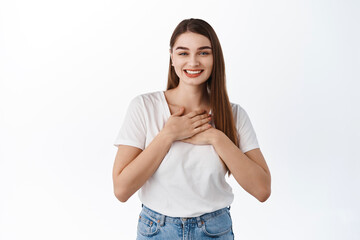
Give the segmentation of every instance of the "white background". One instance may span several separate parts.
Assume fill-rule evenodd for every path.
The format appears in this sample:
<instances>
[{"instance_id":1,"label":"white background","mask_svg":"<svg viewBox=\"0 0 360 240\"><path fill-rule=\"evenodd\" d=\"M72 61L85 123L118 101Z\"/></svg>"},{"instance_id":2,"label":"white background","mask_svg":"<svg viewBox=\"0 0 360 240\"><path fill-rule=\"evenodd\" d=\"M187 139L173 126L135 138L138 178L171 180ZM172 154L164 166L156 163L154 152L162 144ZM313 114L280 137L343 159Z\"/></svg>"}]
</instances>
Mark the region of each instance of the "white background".
<instances>
[{"instance_id":1,"label":"white background","mask_svg":"<svg viewBox=\"0 0 360 240\"><path fill-rule=\"evenodd\" d=\"M204 19L212 25L219 36L224 52L230 101L240 104L248 113L255 129L261 148L272 174L272 196L262 204L242 189L233 178L229 179L236 196L231 209L236 239L315 239L360 239L360 190L359 121L360 39L359 22L360 2L348 0L200 1L154 1L76 0L48 1L2 0L0 4L0 159L0 240L37 239L95 239L120 240L135 239L138 216L141 206L136 194L123 204L114 197L111 172L117 148L112 145L121 126L124 114L131 99L139 94L166 89L169 40L173 30L181 20L192 17Z\"/></svg>"}]
</instances>

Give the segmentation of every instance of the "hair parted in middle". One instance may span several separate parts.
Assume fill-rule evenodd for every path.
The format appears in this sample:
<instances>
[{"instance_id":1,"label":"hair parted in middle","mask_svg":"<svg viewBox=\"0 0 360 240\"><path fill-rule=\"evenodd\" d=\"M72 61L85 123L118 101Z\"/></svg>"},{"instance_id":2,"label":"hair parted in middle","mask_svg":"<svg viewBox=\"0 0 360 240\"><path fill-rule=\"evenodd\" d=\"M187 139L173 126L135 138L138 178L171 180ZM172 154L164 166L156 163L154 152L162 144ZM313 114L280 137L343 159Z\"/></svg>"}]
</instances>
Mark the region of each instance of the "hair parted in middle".
<instances>
[{"instance_id":1,"label":"hair parted in middle","mask_svg":"<svg viewBox=\"0 0 360 240\"><path fill-rule=\"evenodd\" d=\"M211 43L213 60L213 67L212 72L207 82L207 88L210 95L210 106L212 110L212 117L216 128L226 134L236 146L239 146L232 108L228 96L226 88L225 63L220 42L213 28L205 20L190 18L182 21L178 24L173 33L170 40L170 51L173 52L173 47L178 37L182 34L187 32L191 32L203 35L209 39ZM177 87L179 83L179 78L176 73L170 58L167 88L169 90Z\"/></svg>"}]
</instances>

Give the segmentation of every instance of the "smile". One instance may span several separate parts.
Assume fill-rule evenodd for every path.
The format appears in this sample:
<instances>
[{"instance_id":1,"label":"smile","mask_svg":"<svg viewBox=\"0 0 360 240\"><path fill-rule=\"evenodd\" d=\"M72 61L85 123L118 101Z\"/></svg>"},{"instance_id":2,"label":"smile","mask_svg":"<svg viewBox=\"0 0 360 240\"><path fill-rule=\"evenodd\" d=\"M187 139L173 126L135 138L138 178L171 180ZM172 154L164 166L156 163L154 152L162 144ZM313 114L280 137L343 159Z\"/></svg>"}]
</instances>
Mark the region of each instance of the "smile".
<instances>
[{"instance_id":1,"label":"smile","mask_svg":"<svg viewBox=\"0 0 360 240\"><path fill-rule=\"evenodd\" d=\"M200 76L201 74L204 70L184 70L184 71L186 75L187 76L193 78Z\"/></svg>"}]
</instances>

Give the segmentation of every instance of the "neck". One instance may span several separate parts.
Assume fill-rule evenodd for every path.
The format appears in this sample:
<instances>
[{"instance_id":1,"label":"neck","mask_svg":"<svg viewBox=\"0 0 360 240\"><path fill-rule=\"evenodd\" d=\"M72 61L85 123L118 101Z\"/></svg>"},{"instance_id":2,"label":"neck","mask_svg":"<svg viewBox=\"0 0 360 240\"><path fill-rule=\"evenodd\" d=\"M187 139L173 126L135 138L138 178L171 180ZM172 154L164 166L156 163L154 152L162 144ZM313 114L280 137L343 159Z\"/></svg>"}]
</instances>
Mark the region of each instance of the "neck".
<instances>
[{"instance_id":1,"label":"neck","mask_svg":"<svg viewBox=\"0 0 360 240\"><path fill-rule=\"evenodd\" d=\"M210 106L210 102L209 95L207 91L207 87L206 83L205 83L200 86L195 86L183 84L182 85L180 80L178 87L177 85L177 87L173 89L173 95L177 105L185 107L186 112L195 111L193 110L200 109L205 109L209 110Z\"/></svg>"}]
</instances>

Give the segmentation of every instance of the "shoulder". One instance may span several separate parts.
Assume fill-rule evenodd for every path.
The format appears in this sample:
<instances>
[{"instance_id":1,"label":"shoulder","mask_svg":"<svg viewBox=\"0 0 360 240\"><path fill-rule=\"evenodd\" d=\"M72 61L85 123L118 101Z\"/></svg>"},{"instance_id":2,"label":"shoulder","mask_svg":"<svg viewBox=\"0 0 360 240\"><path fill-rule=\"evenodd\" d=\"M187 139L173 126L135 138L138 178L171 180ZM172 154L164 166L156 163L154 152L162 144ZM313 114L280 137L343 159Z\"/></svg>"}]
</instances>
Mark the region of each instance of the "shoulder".
<instances>
[{"instance_id":1,"label":"shoulder","mask_svg":"<svg viewBox=\"0 0 360 240\"><path fill-rule=\"evenodd\" d=\"M249 118L249 117L245 109L239 104L230 102L232 109L236 126L238 129L241 128L250 121Z\"/></svg>"},{"instance_id":2,"label":"shoulder","mask_svg":"<svg viewBox=\"0 0 360 240\"><path fill-rule=\"evenodd\" d=\"M246 114L246 112L242 106L240 104L236 103L230 102L230 104L232 108L233 113L235 118L237 118L245 114Z\"/></svg>"},{"instance_id":3,"label":"shoulder","mask_svg":"<svg viewBox=\"0 0 360 240\"><path fill-rule=\"evenodd\" d=\"M146 112L150 109L157 111L159 107L163 106L162 105L163 97L163 92L161 91L156 91L154 92L149 92L141 94L138 95L132 98L129 105L132 108L141 109Z\"/></svg>"},{"instance_id":4,"label":"shoulder","mask_svg":"<svg viewBox=\"0 0 360 240\"><path fill-rule=\"evenodd\" d=\"M161 97L162 92L160 91L156 91L154 92L149 92L141 94L140 94L136 96L131 99L131 102L134 103L141 104L139 103L145 104L154 103L158 103L159 100L160 102L162 95Z\"/></svg>"}]
</instances>

